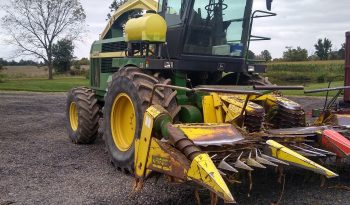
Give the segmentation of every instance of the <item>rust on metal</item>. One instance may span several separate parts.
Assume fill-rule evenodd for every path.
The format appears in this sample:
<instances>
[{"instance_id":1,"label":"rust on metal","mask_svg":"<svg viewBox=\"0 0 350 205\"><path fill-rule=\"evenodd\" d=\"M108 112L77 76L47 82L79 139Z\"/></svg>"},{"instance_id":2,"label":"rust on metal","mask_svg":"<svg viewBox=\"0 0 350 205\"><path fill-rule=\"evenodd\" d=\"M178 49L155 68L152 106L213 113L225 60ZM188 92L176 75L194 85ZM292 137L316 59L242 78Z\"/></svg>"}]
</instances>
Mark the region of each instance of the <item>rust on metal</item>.
<instances>
[{"instance_id":1,"label":"rust on metal","mask_svg":"<svg viewBox=\"0 0 350 205\"><path fill-rule=\"evenodd\" d=\"M171 143L187 157L187 159L192 160L201 153L201 151L189 138L185 136L184 132L180 129L176 127L169 123L168 125L167 123L167 128L169 135L169 139Z\"/></svg>"},{"instance_id":2,"label":"rust on metal","mask_svg":"<svg viewBox=\"0 0 350 205\"><path fill-rule=\"evenodd\" d=\"M151 160L149 160L148 165L148 169L169 175L185 181L186 179L187 181L187 175L186 170L188 170L190 166L190 161L180 152L169 144L153 138L154 142L151 146L150 148L152 156ZM159 149L161 150L156 150Z\"/></svg>"},{"instance_id":3,"label":"rust on metal","mask_svg":"<svg viewBox=\"0 0 350 205\"><path fill-rule=\"evenodd\" d=\"M350 115L349 111L345 110L340 110L335 112L328 110L325 111L321 113L321 114L315 122L316 125L322 125L339 126L340 128L344 128L349 129L350 127Z\"/></svg>"},{"instance_id":4,"label":"rust on metal","mask_svg":"<svg viewBox=\"0 0 350 205\"><path fill-rule=\"evenodd\" d=\"M237 170L230 165L225 161L228 157L230 157L231 154L228 155L221 160L218 166L218 168L224 170L236 173L238 173L238 170Z\"/></svg>"},{"instance_id":5,"label":"rust on metal","mask_svg":"<svg viewBox=\"0 0 350 205\"><path fill-rule=\"evenodd\" d=\"M243 152L241 152L241 153L234 164L235 167L241 169L243 169L248 171L252 171L255 169L253 169L242 161L241 158L243 154Z\"/></svg>"},{"instance_id":6,"label":"rust on metal","mask_svg":"<svg viewBox=\"0 0 350 205\"><path fill-rule=\"evenodd\" d=\"M272 166L277 167L278 165L264 158L259 156L258 151L259 150L255 148L255 160L261 164L268 165Z\"/></svg>"},{"instance_id":7,"label":"rust on metal","mask_svg":"<svg viewBox=\"0 0 350 205\"><path fill-rule=\"evenodd\" d=\"M251 153L250 151L248 158L246 160L247 165L252 167L263 168L263 169L266 168L265 166L261 164L257 161L251 157Z\"/></svg>"},{"instance_id":8,"label":"rust on metal","mask_svg":"<svg viewBox=\"0 0 350 205\"><path fill-rule=\"evenodd\" d=\"M227 107L228 107L229 112L235 113L235 114L240 116L235 118L236 124L243 125L244 125L249 132L257 132L261 130L263 122L264 122L265 114L264 108L262 106L255 103L251 101L248 100L250 100L252 96L236 95L220 95L220 98L225 102L229 104ZM240 112L239 114L237 113Z\"/></svg>"},{"instance_id":9,"label":"rust on metal","mask_svg":"<svg viewBox=\"0 0 350 205\"><path fill-rule=\"evenodd\" d=\"M241 141L244 140L244 136L233 125L229 124L178 124L180 125L175 125L185 133L187 137L193 141L196 145L205 147L208 146L232 145Z\"/></svg>"},{"instance_id":10,"label":"rust on metal","mask_svg":"<svg viewBox=\"0 0 350 205\"><path fill-rule=\"evenodd\" d=\"M305 127L295 128L277 129L272 129L267 131L268 134L279 135L303 135L318 134L316 133L321 132L329 127L325 126L313 126L311 127Z\"/></svg>"},{"instance_id":11,"label":"rust on metal","mask_svg":"<svg viewBox=\"0 0 350 205\"><path fill-rule=\"evenodd\" d=\"M276 129L281 128L297 127L301 127L306 125L305 116L305 112L299 104L284 97L280 96L276 94L267 94L269 95L264 95L254 100L256 102L264 106L266 114L267 127Z\"/></svg>"}]
</instances>

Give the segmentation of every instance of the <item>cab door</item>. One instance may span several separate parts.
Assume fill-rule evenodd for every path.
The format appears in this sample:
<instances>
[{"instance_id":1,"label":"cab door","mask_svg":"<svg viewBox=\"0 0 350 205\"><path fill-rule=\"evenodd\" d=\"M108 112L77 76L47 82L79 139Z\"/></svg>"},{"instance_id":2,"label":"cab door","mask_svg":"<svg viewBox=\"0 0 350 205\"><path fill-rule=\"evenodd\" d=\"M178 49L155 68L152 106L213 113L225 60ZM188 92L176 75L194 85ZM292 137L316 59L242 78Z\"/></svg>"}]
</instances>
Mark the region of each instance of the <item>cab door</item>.
<instances>
[{"instance_id":1,"label":"cab door","mask_svg":"<svg viewBox=\"0 0 350 205\"><path fill-rule=\"evenodd\" d=\"M169 57L173 59L179 59L183 47L184 31L184 26L185 24L188 5L192 2L188 0L163 0L163 3L159 5L158 13L163 16L167 23L168 28L167 33L167 48L165 48L169 53Z\"/></svg>"}]
</instances>

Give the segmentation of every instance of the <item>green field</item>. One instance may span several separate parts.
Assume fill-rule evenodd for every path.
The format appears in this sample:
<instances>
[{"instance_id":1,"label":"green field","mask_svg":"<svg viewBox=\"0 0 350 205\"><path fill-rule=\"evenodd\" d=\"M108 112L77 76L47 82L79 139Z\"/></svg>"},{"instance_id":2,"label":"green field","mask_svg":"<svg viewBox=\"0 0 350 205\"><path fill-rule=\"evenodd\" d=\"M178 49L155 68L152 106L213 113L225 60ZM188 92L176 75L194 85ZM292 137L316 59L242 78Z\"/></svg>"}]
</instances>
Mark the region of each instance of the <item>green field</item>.
<instances>
[{"instance_id":1,"label":"green field","mask_svg":"<svg viewBox=\"0 0 350 205\"><path fill-rule=\"evenodd\" d=\"M39 79L31 79L27 78L21 79L12 79L8 80L4 83L0 83L0 90L24 91L45 92L65 92L74 87L79 86L88 86L88 80L83 77L55 77L55 80ZM322 88L326 88L328 85L328 83L314 83L305 85L305 90L310 90ZM283 91L283 94L288 95L304 95L303 91ZM337 81L332 83L332 87L340 86L344 85L342 81ZM308 96L324 96L326 93L317 93L315 94L311 94ZM335 92L332 92L329 94L334 95Z\"/></svg>"},{"instance_id":2,"label":"green field","mask_svg":"<svg viewBox=\"0 0 350 205\"><path fill-rule=\"evenodd\" d=\"M4 83L0 83L0 90L25 91L44 92L65 92L74 87L81 86L86 86L88 85L88 81L86 78L82 77L55 77L54 80L40 79L35 78L11 79L6 80Z\"/></svg>"},{"instance_id":3,"label":"green field","mask_svg":"<svg viewBox=\"0 0 350 205\"><path fill-rule=\"evenodd\" d=\"M335 81L342 81L344 74L344 60L337 60L335 61L317 61L295 62L275 62L267 64L267 72L264 76L268 77L271 82L277 84L282 85L286 85L301 84L305 85L317 83L324 83L330 80Z\"/></svg>"},{"instance_id":4,"label":"green field","mask_svg":"<svg viewBox=\"0 0 350 205\"><path fill-rule=\"evenodd\" d=\"M267 64L268 68L267 73L263 75L267 77L272 83L280 85L305 85L305 90L309 90L328 87L328 80L333 80L332 87L343 85L344 67L344 61L317 61L295 62L274 62ZM5 76L4 83L0 83L0 90L30 91L45 92L65 92L73 87L80 86L87 86L89 81L82 77L68 77L63 75L55 76L53 81L45 79L47 76L47 72L45 68L39 68L31 66L26 67L24 66L20 66L16 67L9 67L0 73ZM289 95L304 95L302 91L283 91L284 94ZM326 93L315 93L311 96L324 96ZM332 96L335 92L331 92Z\"/></svg>"}]
</instances>

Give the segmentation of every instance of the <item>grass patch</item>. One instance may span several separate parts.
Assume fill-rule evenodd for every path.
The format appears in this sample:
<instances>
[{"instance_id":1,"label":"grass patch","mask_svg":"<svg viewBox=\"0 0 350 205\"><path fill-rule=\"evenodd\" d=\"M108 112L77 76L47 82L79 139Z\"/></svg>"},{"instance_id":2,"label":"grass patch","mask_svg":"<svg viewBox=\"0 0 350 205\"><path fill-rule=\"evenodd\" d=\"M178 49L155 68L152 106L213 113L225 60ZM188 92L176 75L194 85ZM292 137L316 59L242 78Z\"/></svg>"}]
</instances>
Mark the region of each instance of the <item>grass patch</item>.
<instances>
[{"instance_id":1,"label":"grass patch","mask_svg":"<svg viewBox=\"0 0 350 205\"><path fill-rule=\"evenodd\" d=\"M290 95L307 96L326 96L326 92L317 93L309 94L304 94L304 91L300 90L296 90L298 91L283 91L282 93L285 95ZM310 84L306 84L304 87L305 87L305 90L313 90L317 89L326 88L328 87L328 83L314 83ZM332 82L331 87L339 87L344 85L344 82L342 81L335 81L337 82ZM330 96L334 96L337 92L338 91L332 91L328 93Z\"/></svg>"},{"instance_id":2,"label":"grass patch","mask_svg":"<svg viewBox=\"0 0 350 205\"><path fill-rule=\"evenodd\" d=\"M0 90L25 91L42 92L65 92L74 87L81 86L88 86L88 81L86 78L82 77L61 77L57 78L57 76L54 80L40 79L31 78L27 79L9 79L4 82L5 83L0 83Z\"/></svg>"},{"instance_id":3,"label":"grass patch","mask_svg":"<svg viewBox=\"0 0 350 205\"><path fill-rule=\"evenodd\" d=\"M0 83L4 83L6 81L7 75L6 74L0 73Z\"/></svg>"},{"instance_id":4,"label":"grass patch","mask_svg":"<svg viewBox=\"0 0 350 205\"><path fill-rule=\"evenodd\" d=\"M340 60L336 60L334 61L316 61L294 62L275 62L267 64L267 73L263 76L269 77L269 80L273 83L281 85L302 84L325 83L331 80L337 80L341 81L344 74L344 61Z\"/></svg>"}]
</instances>

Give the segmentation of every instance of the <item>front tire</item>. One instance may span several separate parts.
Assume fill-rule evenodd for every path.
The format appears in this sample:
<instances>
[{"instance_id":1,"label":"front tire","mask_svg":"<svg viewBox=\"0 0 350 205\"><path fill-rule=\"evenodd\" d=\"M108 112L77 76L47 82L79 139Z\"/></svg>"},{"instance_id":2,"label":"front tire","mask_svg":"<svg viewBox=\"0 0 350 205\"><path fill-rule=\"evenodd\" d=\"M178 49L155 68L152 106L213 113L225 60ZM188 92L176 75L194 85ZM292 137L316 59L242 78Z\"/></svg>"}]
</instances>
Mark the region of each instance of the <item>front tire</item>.
<instances>
[{"instance_id":1,"label":"front tire","mask_svg":"<svg viewBox=\"0 0 350 205\"><path fill-rule=\"evenodd\" d=\"M99 123L100 113L100 109L97 103L96 97L92 90L84 87L74 88L69 91L67 96L66 111L66 125L69 136L73 143L80 144L89 144L94 142L98 134Z\"/></svg>"},{"instance_id":2,"label":"front tire","mask_svg":"<svg viewBox=\"0 0 350 205\"><path fill-rule=\"evenodd\" d=\"M108 90L105 97L104 116L104 138L106 145L112 164L124 172L133 173L134 167L134 157L135 149L134 142L136 138L139 138L141 132L144 113L148 107L150 100L153 86L158 83L164 83L169 84L172 82L168 79L164 79L144 73L140 69L133 67L129 67L120 70L112 75L112 81L109 83ZM174 116L179 112L180 108L176 102L176 91L166 88L162 89L157 89L154 95L152 103L161 105L166 109Z\"/></svg>"}]
</instances>

